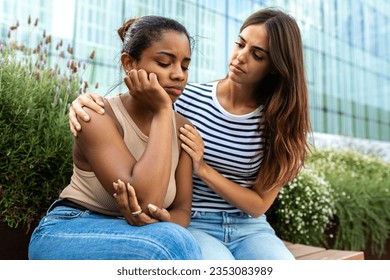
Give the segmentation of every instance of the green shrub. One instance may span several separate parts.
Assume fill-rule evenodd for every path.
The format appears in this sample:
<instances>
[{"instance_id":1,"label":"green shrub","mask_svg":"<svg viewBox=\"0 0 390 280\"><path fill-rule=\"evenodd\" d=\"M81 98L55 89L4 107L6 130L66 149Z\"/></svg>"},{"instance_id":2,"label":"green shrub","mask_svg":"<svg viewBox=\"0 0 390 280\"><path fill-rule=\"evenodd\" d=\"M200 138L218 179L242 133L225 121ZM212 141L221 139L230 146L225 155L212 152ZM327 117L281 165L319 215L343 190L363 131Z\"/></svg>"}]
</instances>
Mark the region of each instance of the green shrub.
<instances>
[{"instance_id":1,"label":"green shrub","mask_svg":"<svg viewBox=\"0 0 390 280\"><path fill-rule=\"evenodd\" d=\"M354 151L346 151L329 149L315 152L310 160L310 164L318 170L322 170L327 181L331 184L336 196L335 208L337 213L336 218L337 224L334 243L334 248L338 249L357 250L364 250L368 244L371 244L371 249L374 254L382 255L385 251L386 240L389 238L390 230L390 163L386 162L375 156L364 154Z\"/></svg>"},{"instance_id":2,"label":"green shrub","mask_svg":"<svg viewBox=\"0 0 390 280\"><path fill-rule=\"evenodd\" d=\"M307 244L317 246L322 246L326 244L327 237L325 231L329 224L334 213L334 196L333 191L330 185L318 171L309 167L305 167L300 172L297 177L281 190L270 210L268 214L271 218L271 223L280 238L295 243Z\"/></svg>"},{"instance_id":3,"label":"green shrub","mask_svg":"<svg viewBox=\"0 0 390 280\"><path fill-rule=\"evenodd\" d=\"M11 227L17 227L18 225L29 226L31 222L40 218L59 193L69 182L72 171L72 136L69 131L67 112L67 106L76 97L76 93L81 93L80 81L75 60L70 60L64 71L58 64L64 58L64 52L59 49L60 44L56 44L59 53L56 64L52 68L48 65L51 37L44 35L36 47L27 47L12 41L12 36L6 41L0 42L0 188L0 221L5 222Z\"/></svg>"}]
</instances>

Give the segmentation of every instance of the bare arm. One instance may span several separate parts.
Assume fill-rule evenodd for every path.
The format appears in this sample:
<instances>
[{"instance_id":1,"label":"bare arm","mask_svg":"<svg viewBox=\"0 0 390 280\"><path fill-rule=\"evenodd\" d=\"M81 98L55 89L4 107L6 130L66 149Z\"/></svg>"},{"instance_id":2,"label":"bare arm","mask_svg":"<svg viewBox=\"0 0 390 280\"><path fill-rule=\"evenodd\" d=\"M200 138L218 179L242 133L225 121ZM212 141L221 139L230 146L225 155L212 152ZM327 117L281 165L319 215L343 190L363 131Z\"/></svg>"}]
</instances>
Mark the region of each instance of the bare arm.
<instances>
[{"instance_id":1,"label":"bare arm","mask_svg":"<svg viewBox=\"0 0 390 280\"><path fill-rule=\"evenodd\" d=\"M143 225L158 221L165 221L177 223L185 227L188 227L190 220L192 193L192 161L189 155L183 150L181 149L179 161L175 174L176 184L176 195L174 201L167 210L153 205L148 205L150 216L145 213L142 213L138 216L134 217L131 213L140 209L135 191L130 185L126 186L123 182L114 183L116 194L115 196L122 213L129 224L136 225ZM184 125L184 123L189 123L183 116L176 115L177 127Z\"/></svg>"},{"instance_id":2,"label":"bare arm","mask_svg":"<svg viewBox=\"0 0 390 280\"><path fill-rule=\"evenodd\" d=\"M182 147L191 157L193 161L193 168L194 172L206 185L232 205L240 209L246 213L254 217L260 216L266 212L272 204L276 197L280 189L279 188L266 192L263 191L259 185L255 185L250 189L244 187L227 179L203 161L204 146L203 141L196 129L190 126L186 126L180 129L183 143Z\"/></svg>"},{"instance_id":3,"label":"bare arm","mask_svg":"<svg viewBox=\"0 0 390 280\"><path fill-rule=\"evenodd\" d=\"M176 169L175 175L176 183L176 195L174 201L168 209L171 216L171 221L181 225L185 227L189 227L192 203L192 188L193 184L192 177L192 160L190 156L182 149L180 149L180 156L178 165ZM183 117L176 113L177 127L179 128L185 124L190 125L189 121ZM179 139L179 144L181 142ZM179 134L179 130L177 133Z\"/></svg>"},{"instance_id":4,"label":"bare arm","mask_svg":"<svg viewBox=\"0 0 390 280\"><path fill-rule=\"evenodd\" d=\"M161 206L165 197L171 169L170 160L172 153L172 116L173 112L170 98L166 92L160 86L155 75L150 74L150 83L145 71L135 72L141 76L135 76L143 86L142 89L142 95L138 97L144 101L144 105L154 114L150 126L149 139L146 148L144 152L138 161L134 157L127 148L118 129L115 124L113 117L108 114L100 115L88 109L86 109L91 118L89 122L79 119L83 129L75 140L75 158L86 165L88 165L108 192L114 193L113 183L120 179L131 184L137 192L138 199L142 208L147 210L147 204L152 203L158 206Z\"/></svg>"}]
</instances>

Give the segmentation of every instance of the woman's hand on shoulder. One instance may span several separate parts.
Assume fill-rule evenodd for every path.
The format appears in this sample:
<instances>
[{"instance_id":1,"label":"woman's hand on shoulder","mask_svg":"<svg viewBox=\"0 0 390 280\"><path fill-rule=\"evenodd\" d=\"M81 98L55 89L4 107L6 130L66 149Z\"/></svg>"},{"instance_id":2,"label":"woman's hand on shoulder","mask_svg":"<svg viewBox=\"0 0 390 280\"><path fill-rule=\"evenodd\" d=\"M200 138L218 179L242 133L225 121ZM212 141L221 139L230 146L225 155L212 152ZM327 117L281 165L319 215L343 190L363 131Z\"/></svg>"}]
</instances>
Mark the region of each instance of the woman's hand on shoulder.
<instances>
[{"instance_id":1,"label":"woman's hand on shoulder","mask_svg":"<svg viewBox=\"0 0 390 280\"><path fill-rule=\"evenodd\" d=\"M169 212L165 209L160 208L152 204L148 204L148 211L150 215L143 210L139 204L136 195L134 188L128 183L126 186L123 181L119 180L113 184L115 191L114 196L120 210L125 220L131 225L137 226L141 226L158 222L163 221L168 223L171 219Z\"/></svg>"},{"instance_id":2,"label":"woman's hand on shoulder","mask_svg":"<svg viewBox=\"0 0 390 280\"><path fill-rule=\"evenodd\" d=\"M167 93L164 89L160 84L158 80L157 75L153 73L148 73L142 69L137 70L133 68L129 73L124 79L125 83L129 90L131 95L138 101L143 103L146 108L154 113L159 113L163 109L172 109L172 101Z\"/></svg>"},{"instance_id":3,"label":"woman's hand on shoulder","mask_svg":"<svg viewBox=\"0 0 390 280\"><path fill-rule=\"evenodd\" d=\"M81 95L74 100L71 104L69 111L69 119L70 129L72 133L76 138L77 134L77 131L81 131L81 126L77 119L77 116L81 117L85 121L90 121L90 116L83 110L83 106L87 107L97 112L97 113L104 114L104 103L103 99L100 95L93 93L86 93L85 95Z\"/></svg>"},{"instance_id":4,"label":"woman's hand on shoulder","mask_svg":"<svg viewBox=\"0 0 390 280\"><path fill-rule=\"evenodd\" d=\"M204 153L204 143L202 137L194 126L187 124L183 125L185 126L180 127L180 139L182 142L181 147L188 153L192 160L193 164L193 172L195 175L199 175L200 169L206 165L203 159Z\"/></svg>"}]
</instances>

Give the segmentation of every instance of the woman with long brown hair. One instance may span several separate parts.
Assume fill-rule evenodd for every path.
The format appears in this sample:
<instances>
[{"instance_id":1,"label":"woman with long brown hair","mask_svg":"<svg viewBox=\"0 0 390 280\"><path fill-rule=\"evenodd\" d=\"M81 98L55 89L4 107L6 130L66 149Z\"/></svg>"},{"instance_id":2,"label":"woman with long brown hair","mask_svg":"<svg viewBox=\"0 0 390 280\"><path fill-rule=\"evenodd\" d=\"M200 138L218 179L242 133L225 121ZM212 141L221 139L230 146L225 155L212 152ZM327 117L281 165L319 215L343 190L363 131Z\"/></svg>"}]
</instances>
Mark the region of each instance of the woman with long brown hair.
<instances>
[{"instance_id":1,"label":"woman with long brown hair","mask_svg":"<svg viewBox=\"0 0 390 280\"><path fill-rule=\"evenodd\" d=\"M193 163L193 190L191 223L189 228L200 245L204 259L293 259L293 257L268 223L265 214L275 199L280 189L297 175L304 163L308 148L307 136L310 131L310 125L308 105L308 91L306 85L303 56L303 48L299 27L293 18L280 10L264 9L250 15L242 26L230 58L228 73L224 79L204 84L188 84L182 95L174 104L175 110L191 121L196 128L185 124L180 130L183 149L191 156ZM71 128L74 135L80 127L74 116L75 112L81 116L85 116L80 105L87 105L89 99L98 100L98 96L90 94L81 97L73 103L70 113Z\"/></svg>"}]
</instances>

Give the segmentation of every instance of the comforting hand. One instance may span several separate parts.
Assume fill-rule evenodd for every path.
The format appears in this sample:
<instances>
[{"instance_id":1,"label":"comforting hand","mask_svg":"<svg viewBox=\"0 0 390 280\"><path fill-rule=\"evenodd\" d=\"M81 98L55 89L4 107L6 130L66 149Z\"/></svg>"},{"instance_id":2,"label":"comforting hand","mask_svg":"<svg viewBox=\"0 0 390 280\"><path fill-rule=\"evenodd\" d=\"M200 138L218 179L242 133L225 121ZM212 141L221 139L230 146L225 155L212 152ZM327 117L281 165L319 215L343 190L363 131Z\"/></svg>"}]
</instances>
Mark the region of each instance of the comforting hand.
<instances>
[{"instance_id":1,"label":"comforting hand","mask_svg":"<svg viewBox=\"0 0 390 280\"><path fill-rule=\"evenodd\" d=\"M153 73L148 74L145 70L141 69L140 70L132 69L124 79L125 82L129 90L131 95L136 99L140 101L147 109L154 113L156 113L165 108L172 108L172 101L167 93L158 82L157 75Z\"/></svg>"},{"instance_id":2,"label":"comforting hand","mask_svg":"<svg viewBox=\"0 0 390 280\"><path fill-rule=\"evenodd\" d=\"M72 133L76 138L77 134L77 131L81 131L81 126L77 119L76 115L82 118L86 121L89 121L90 118L88 114L83 110L83 106L85 106L97 112L97 113L104 114L104 108L103 110L104 104L103 99L100 95L93 93L89 93L80 96L73 101L69 109L69 119L70 129Z\"/></svg>"},{"instance_id":3,"label":"comforting hand","mask_svg":"<svg viewBox=\"0 0 390 280\"><path fill-rule=\"evenodd\" d=\"M181 147L189 154L192 159L193 165L193 173L198 176L200 169L206 164L203 160L204 150L204 144L203 140L198 132L195 127L186 124L185 126L180 128L180 138L182 142Z\"/></svg>"},{"instance_id":4,"label":"comforting hand","mask_svg":"<svg viewBox=\"0 0 390 280\"><path fill-rule=\"evenodd\" d=\"M143 211L138 202L134 188L129 184L125 185L125 183L118 179L118 183L114 182L113 184L115 191L114 196L121 212L125 219L129 224L137 226L141 226L161 221L161 222L165 221L166 222L170 221L171 218L169 213L166 209L162 209L149 203L148 208L149 215Z\"/></svg>"}]
</instances>

